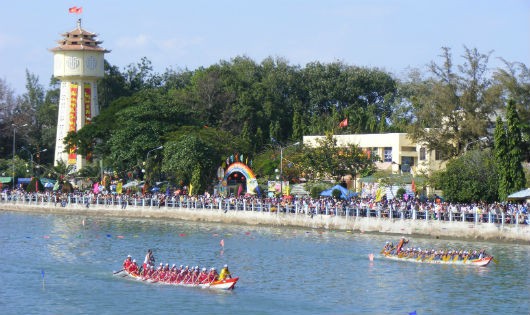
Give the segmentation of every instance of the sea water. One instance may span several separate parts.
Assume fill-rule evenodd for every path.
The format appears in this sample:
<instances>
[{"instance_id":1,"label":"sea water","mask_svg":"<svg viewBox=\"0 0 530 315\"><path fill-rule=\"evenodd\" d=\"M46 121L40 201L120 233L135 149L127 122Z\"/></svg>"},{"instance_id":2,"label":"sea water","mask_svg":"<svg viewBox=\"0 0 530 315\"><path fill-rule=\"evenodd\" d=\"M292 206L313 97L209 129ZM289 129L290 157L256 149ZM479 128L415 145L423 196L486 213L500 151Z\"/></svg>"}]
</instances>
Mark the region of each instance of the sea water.
<instances>
[{"instance_id":1,"label":"sea water","mask_svg":"<svg viewBox=\"0 0 530 315\"><path fill-rule=\"evenodd\" d=\"M263 227L165 220L30 214L0 212L0 314L334 314L483 314L529 314L530 288L530 246L502 243L422 238L410 238L410 245L423 248L484 248L499 261L486 267L434 265L386 260L378 254L386 241L397 241L398 235L366 234L343 231ZM227 263L233 275L241 277L234 290L226 292L145 283L112 276L119 269L128 253L141 264L147 249L152 249L157 263L220 268ZM368 257L372 252L375 257L372 262Z\"/></svg>"}]
</instances>

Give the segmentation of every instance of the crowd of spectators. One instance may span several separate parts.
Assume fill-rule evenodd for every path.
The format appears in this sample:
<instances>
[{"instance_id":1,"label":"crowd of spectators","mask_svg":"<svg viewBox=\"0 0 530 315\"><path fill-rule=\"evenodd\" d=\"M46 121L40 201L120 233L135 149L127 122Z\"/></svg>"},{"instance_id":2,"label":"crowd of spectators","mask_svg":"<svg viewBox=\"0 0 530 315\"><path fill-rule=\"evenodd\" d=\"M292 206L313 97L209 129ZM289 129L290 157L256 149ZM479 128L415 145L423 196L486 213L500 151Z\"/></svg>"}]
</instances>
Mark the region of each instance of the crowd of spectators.
<instances>
[{"instance_id":1,"label":"crowd of spectators","mask_svg":"<svg viewBox=\"0 0 530 315\"><path fill-rule=\"evenodd\" d=\"M207 194L196 196L169 194L157 192L144 194L140 192L129 194L108 194L88 192L61 193L50 191L31 193L20 190L11 191L6 189L0 194L0 202L10 202L34 204L50 204L64 207L68 205L89 207L96 205L108 207L113 206L125 209L132 206L137 207L156 207L209 209L227 211L259 211L313 216L318 215L343 216L375 217L395 219L433 220L515 224L530 224L530 218L529 211L530 203L521 202L485 203L481 202L471 203L453 203L440 200L424 201L415 198L383 200L377 202L372 198L352 198L348 200L335 199L331 197L312 198L308 196L266 197L248 196L234 196L224 197Z\"/></svg>"}]
</instances>

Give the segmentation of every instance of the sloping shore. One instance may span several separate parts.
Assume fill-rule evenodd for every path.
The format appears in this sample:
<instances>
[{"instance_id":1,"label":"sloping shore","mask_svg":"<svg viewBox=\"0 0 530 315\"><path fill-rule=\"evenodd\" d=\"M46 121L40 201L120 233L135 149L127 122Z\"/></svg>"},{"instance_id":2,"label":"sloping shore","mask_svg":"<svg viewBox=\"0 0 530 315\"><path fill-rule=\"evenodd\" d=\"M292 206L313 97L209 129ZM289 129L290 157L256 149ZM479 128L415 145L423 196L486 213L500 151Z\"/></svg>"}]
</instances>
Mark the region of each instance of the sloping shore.
<instances>
[{"instance_id":1,"label":"sloping shore","mask_svg":"<svg viewBox=\"0 0 530 315\"><path fill-rule=\"evenodd\" d=\"M214 222L249 225L262 225L352 231L407 235L421 235L435 237L453 238L475 240L487 240L518 243L530 243L530 226L526 225L484 223L460 222L409 220L381 218L347 217L324 215L309 216L304 214L292 214L245 211L231 211L198 209L155 207L140 207L128 206L125 210L115 206L100 206L92 205L88 208L78 205L66 206L36 205L1 203L0 211L11 211L33 213L47 213L52 214L98 216L167 219Z\"/></svg>"}]
</instances>

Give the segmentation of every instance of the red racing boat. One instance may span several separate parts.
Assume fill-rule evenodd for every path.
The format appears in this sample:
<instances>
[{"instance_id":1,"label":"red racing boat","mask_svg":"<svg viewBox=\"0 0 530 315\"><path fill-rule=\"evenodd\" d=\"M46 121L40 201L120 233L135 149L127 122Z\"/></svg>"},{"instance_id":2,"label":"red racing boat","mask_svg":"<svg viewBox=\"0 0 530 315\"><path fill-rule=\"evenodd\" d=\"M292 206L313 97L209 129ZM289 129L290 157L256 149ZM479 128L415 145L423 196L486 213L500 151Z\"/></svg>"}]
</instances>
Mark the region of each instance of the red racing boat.
<instances>
[{"instance_id":1,"label":"red racing boat","mask_svg":"<svg viewBox=\"0 0 530 315\"><path fill-rule=\"evenodd\" d=\"M131 273L125 270L121 270L113 273L116 276L130 279L150 283L155 283L169 285L191 287L195 287L204 289L221 290L233 290L239 278L239 277L225 279L223 280L216 280L210 283L186 283L182 281L181 282L161 281L141 277L138 273Z\"/></svg>"}]
</instances>

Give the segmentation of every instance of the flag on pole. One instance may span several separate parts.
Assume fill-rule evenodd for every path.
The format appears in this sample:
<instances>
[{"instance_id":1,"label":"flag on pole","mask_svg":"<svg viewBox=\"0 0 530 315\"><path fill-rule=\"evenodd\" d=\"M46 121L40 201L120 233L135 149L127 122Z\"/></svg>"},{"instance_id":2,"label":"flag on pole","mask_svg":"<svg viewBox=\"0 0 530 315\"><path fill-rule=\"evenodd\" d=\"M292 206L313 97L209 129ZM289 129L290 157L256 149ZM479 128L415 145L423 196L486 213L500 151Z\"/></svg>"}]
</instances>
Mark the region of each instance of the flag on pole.
<instances>
[{"instance_id":1,"label":"flag on pole","mask_svg":"<svg viewBox=\"0 0 530 315\"><path fill-rule=\"evenodd\" d=\"M381 187L379 187L376 192L376 196L375 201L377 202L381 201L381 200L383 196Z\"/></svg>"},{"instance_id":2,"label":"flag on pole","mask_svg":"<svg viewBox=\"0 0 530 315\"><path fill-rule=\"evenodd\" d=\"M348 125L348 118L346 118L340 122L339 127L342 128L347 127Z\"/></svg>"},{"instance_id":3,"label":"flag on pole","mask_svg":"<svg viewBox=\"0 0 530 315\"><path fill-rule=\"evenodd\" d=\"M120 180L116 186L116 193L120 194L122 193L123 185L123 184Z\"/></svg>"},{"instance_id":4,"label":"flag on pole","mask_svg":"<svg viewBox=\"0 0 530 315\"><path fill-rule=\"evenodd\" d=\"M69 9L69 13L80 14L82 13L82 7L81 7L73 6L75 7L70 7Z\"/></svg>"},{"instance_id":5,"label":"flag on pole","mask_svg":"<svg viewBox=\"0 0 530 315\"><path fill-rule=\"evenodd\" d=\"M416 187L414 179L412 179L411 187L412 185L411 189L415 194L416 190Z\"/></svg>"}]
</instances>

